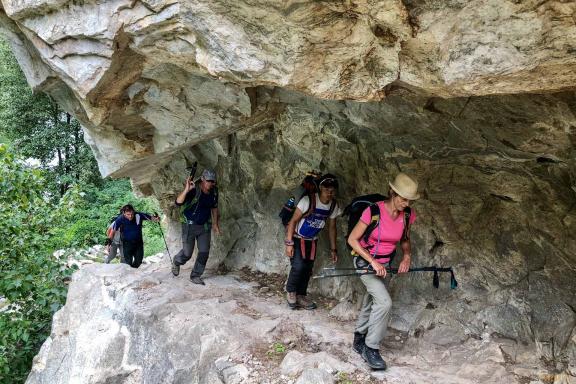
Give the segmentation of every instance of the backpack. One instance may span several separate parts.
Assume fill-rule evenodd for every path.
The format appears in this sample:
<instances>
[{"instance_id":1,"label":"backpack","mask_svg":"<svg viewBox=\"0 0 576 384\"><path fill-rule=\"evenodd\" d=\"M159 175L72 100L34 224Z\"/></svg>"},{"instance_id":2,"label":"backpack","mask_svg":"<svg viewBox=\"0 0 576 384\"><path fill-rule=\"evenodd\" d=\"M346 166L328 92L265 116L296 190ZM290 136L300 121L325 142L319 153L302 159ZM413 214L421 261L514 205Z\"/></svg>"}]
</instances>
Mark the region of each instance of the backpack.
<instances>
[{"instance_id":1,"label":"backpack","mask_svg":"<svg viewBox=\"0 0 576 384\"><path fill-rule=\"evenodd\" d=\"M316 202L315 194L319 191L318 183L321 177L320 173L314 171L310 171L305 176L301 184L301 188L303 191L300 196L298 203L304 196L308 196L310 204L306 212L304 212L303 217L304 218L310 215L315 210ZM292 218L296 208L297 203L295 197L293 194L283 206L279 214L283 225L287 226L289 222ZM330 207L329 216L331 215L335 208L336 204L335 200L333 200Z\"/></svg>"},{"instance_id":2,"label":"backpack","mask_svg":"<svg viewBox=\"0 0 576 384\"><path fill-rule=\"evenodd\" d=\"M366 244L367 243L371 233L377 228L380 220L380 210L377 202L389 199L385 196L380 194L372 194L368 195L365 195L354 198L350 204L346 206L343 212L343 215L348 215L348 226L346 238L348 238L350 234L356 225L365 209L369 207L371 214L371 220L364 233L362 238ZM408 206L404 211L404 230L402 236L402 240L409 239L410 221L411 210ZM352 249L349 244L347 244L348 248Z\"/></svg>"},{"instance_id":3,"label":"backpack","mask_svg":"<svg viewBox=\"0 0 576 384\"><path fill-rule=\"evenodd\" d=\"M106 230L106 237L109 238L111 234L113 229L112 228L113 224L115 221L119 216L118 214L117 216L113 216L110 221L109 225Z\"/></svg>"}]
</instances>

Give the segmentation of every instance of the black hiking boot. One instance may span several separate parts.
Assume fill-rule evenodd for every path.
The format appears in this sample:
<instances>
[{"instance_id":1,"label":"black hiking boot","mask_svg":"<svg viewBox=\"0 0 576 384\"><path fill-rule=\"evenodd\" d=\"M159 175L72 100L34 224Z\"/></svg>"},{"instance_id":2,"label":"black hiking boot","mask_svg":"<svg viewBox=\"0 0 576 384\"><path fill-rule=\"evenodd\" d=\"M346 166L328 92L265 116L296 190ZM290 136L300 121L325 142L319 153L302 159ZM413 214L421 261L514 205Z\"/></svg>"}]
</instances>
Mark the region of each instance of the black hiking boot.
<instances>
[{"instance_id":1,"label":"black hiking boot","mask_svg":"<svg viewBox=\"0 0 576 384\"><path fill-rule=\"evenodd\" d=\"M386 370L386 363L382 358L380 354L378 349L374 349L367 346L365 346L363 351L362 356L367 363L372 369L377 370Z\"/></svg>"},{"instance_id":2,"label":"black hiking boot","mask_svg":"<svg viewBox=\"0 0 576 384\"><path fill-rule=\"evenodd\" d=\"M294 292L287 292L287 302L290 308L293 309L297 309L298 306L297 302L296 293Z\"/></svg>"},{"instance_id":3,"label":"black hiking boot","mask_svg":"<svg viewBox=\"0 0 576 384\"><path fill-rule=\"evenodd\" d=\"M173 275L174 276L178 276L180 271L180 266L173 263L172 262L171 271Z\"/></svg>"},{"instance_id":4,"label":"black hiking boot","mask_svg":"<svg viewBox=\"0 0 576 384\"><path fill-rule=\"evenodd\" d=\"M361 355L362 355L365 347L365 340L366 336L367 335L356 332L354 332L353 349L356 352Z\"/></svg>"},{"instance_id":5,"label":"black hiking boot","mask_svg":"<svg viewBox=\"0 0 576 384\"><path fill-rule=\"evenodd\" d=\"M308 300L306 296L302 295L297 295L297 305L301 308L302 308L306 310L313 310L317 308L317 304L313 302Z\"/></svg>"},{"instance_id":6,"label":"black hiking boot","mask_svg":"<svg viewBox=\"0 0 576 384\"><path fill-rule=\"evenodd\" d=\"M191 276L190 279L191 282L195 284L201 285L205 285L205 283L201 277L199 276Z\"/></svg>"}]
</instances>

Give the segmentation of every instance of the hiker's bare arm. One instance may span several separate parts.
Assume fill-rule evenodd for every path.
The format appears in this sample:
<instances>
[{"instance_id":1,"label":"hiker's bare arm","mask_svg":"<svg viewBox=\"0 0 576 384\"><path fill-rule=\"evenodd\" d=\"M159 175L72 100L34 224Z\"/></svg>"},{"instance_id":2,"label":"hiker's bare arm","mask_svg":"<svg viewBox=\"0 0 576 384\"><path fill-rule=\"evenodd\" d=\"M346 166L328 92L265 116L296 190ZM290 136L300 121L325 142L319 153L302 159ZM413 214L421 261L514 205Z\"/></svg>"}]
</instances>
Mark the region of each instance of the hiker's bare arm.
<instances>
[{"instance_id":1,"label":"hiker's bare arm","mask_svg":"<svg viewBox=\"0 0 576 384\"><path fill-rule=\"evenodd\" d=\"M194 189L195 187L194 183L193 183L191 178L190 177L186 179L185 185L183 191L177 196L176 201L177 204L183 204L185 200L187 193Z\"/></svg>"},{"instance_id":2,"label":"hiker's bare arm","mask_svg":"<svg viewBox=\"0 0 576 384\"><path fill-rule=\"evenodd\" d=\"M411 258L411 248L410 241L411 240L407 239L401 242L401 246L403 253L403 258L400 264L399 265L398 271L399 273L403 273L408 272L410 266Z\"/></svg>"},{"instance_id":3,"label":"hiker's bare arm","mask_svg":"<svg viewBox=\"0 0 576 384\"><path fill-rule=\"evenodd\" d=\"M212 218L213 228L216 234L220 235L221 234L221 230L219 224L219 211L217 207L211 209L211 214Z\"/></svg>"},{"instance_id":4,"label":"hiker's bare arm","mask_svg":"<svg viewBox=\"0 0 576 384\"><path fill-rule=\"evenodd\" d=\"M293 237L296 225L301 219L304 213L298 208L296 208L292 217L287 226L286 231L285 243L286 247L286 255L289 257L293 257L294 250L293 241ZM292 242L292 245L288 244Z\"/></svg>"},{"instance_id":5,"label":"hiker's bare arm","mask_svg":"<svg viewBox=\"0 0 576 384\"><path fill-rule=\"evenodd\" d=\"M373 258L366 249L363 248L360 244L360 240L362 237L368 226L368 225L363 222L359 220L353 229L348 238L348 243L356 253L370 263L378 276L386 276L386 270L384 266Z\"/></svg>"},{"instance_id":6,"label":"hiker's bare arm","mask_svg":"<svg viewBox=\"0 0 576 384\"><path fill-rule=\"evenodd\" d=\"M332 218L328 219L328 231L330 243L332 262L336 263L338 258L337 253L337 242L336 219L330 219Z\"/></svg>"}]
</instances>

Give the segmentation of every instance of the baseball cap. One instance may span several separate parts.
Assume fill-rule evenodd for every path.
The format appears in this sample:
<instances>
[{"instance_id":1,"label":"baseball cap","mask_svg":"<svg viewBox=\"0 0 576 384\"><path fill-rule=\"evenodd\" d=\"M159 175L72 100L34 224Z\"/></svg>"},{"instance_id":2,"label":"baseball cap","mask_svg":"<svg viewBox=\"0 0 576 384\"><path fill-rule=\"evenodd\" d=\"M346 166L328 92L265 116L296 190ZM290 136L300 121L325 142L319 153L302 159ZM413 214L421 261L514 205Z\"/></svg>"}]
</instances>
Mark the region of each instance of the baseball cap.
<instances>
[{"instance_id":1,"label":"baseball cap","mask_svg":"<svg viewBox=\"0 0 576 384\"><path fill-rule=\"evenodd\" d=\"M216 174L213 170L209 169L204 169L204 170L201 175L204 180L209 181L216 181Z\"/></svg>"}]
</instances>

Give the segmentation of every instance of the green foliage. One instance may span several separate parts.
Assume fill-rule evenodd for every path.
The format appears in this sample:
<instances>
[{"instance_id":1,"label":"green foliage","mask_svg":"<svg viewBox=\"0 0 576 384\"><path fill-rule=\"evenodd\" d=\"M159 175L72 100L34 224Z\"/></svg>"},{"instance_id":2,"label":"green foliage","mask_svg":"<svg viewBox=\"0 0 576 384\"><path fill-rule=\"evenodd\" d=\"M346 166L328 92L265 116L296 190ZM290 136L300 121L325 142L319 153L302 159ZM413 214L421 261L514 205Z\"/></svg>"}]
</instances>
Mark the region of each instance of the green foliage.
<instances>
[{"instance_id":1,"label":"green foliage","mask_svg":"<svg viewBox=\"0 0 576 384\"><path fill-rule=\"evenodd\" d=\"M33 93L6 42L0 39L0 136L3 142L10 142L22 157L27 158L37 159L44 168L53 171L45 176L53 179L46 187L62 195L71 184L79 182L97 184L100 180L95 160L88 146L84 143L82 130L78 121L60 109L56 102L48 96L42 93Z\"/></svg>"},{"instance_id":2,"label":"green foliage","mask_svg":"<svg viewBox=\"0 0 576 384\"><path fill-rule=\"evenodd\" d=\"M59 261L50 256L47 245L51 238L50 231L54 218L69 210L68 199L62 199L61 204L53 204L45 195L45 180L40 170L28 168L24 163L14 158L5 145L0 145L0 224L0 275L0 297L4 303L0 313L0 382L20 382L24 381L30 368L32 358L49 333L51 317L55 311L63 305L67 289L65 281L72 271L68 269Z\"/></svg>"},{"instance_id":3,"label":"green foliage","mask_svg":"<svg viewBox=\"0 0 576 384\"><path fill-rule=\"evenodd\" d=\"M337 384L353 384L353 382L348 373L344 372L338 372L337 379Z\"/></svg>"},{"instance_id":4,"label":"green foliage","mask_svg":"<svg viewBox=\"0 0 576 384\"><path fill-rule=\"evenodd\" d=\"M282 343L278 342L274 342L271 346L270 350L267 351L267 355L270 357L283 354L287 351L287 347Z\"/></svg>"}]
</instances>

